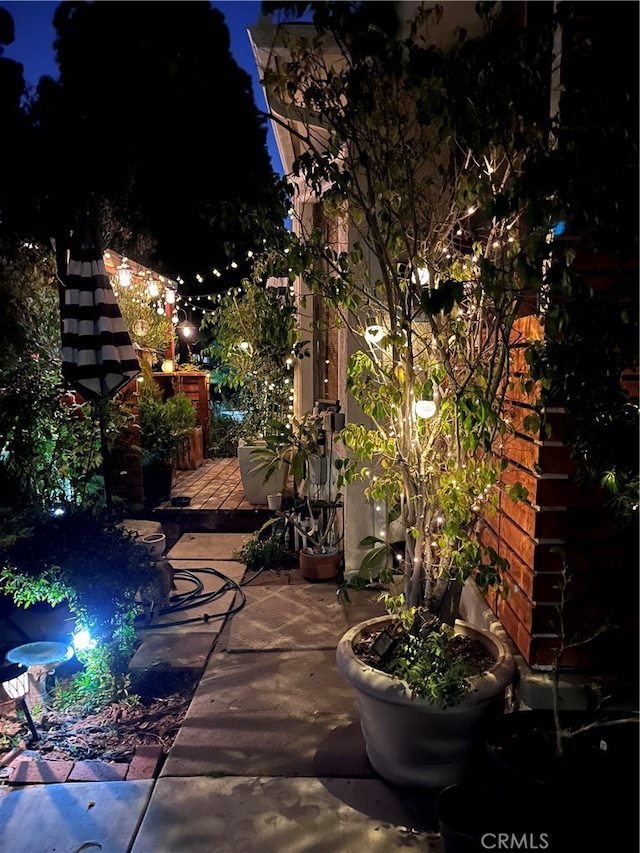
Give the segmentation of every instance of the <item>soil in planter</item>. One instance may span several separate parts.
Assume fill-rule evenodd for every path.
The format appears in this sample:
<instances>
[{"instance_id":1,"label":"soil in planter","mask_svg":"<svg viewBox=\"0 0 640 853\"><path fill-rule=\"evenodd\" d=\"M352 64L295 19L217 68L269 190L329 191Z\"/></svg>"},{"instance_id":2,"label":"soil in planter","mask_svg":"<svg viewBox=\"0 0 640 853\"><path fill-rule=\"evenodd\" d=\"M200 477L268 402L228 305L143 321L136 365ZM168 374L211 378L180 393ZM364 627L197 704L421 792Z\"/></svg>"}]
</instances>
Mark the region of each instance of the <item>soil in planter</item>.
<instances>
[{"instance_id":1,"label":"soil in planter","mask_svg":"<svg viewBox=\"0 0 640 853\"><path fill-rule=\"evenodd\" d=\"M472 675L480 675L492 667L495 663L495 659L481 642L462 635L455 635L450 642L449 648L454 658L464 661L470 668ZM387 672L385 660L378 654L372 648L379 635L385 632L399 639L403 632L402 626L394 626L393 630L389 628L363 632L358 643L354 644L354 652L363 662L372 667Z\"/></svg>"}]
</instances>

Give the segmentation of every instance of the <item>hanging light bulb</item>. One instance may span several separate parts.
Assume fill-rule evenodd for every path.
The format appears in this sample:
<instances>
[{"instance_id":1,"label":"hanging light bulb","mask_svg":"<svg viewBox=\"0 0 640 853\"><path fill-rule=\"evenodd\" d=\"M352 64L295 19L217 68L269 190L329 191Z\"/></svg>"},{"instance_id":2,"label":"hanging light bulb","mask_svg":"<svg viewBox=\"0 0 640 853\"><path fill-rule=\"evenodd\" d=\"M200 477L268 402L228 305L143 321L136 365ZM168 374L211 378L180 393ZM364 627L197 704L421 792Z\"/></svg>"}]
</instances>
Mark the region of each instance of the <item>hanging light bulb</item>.
<instances>
[{"instance_id":1,"label":"hanging light bulb","mask_svg":"<svg viewBox=\"0 0 640 853\"><path fill-rule=\"evenodd\" d=\"M436 412L436 403L432 400L419 400L414 403L414 408L416 416L424 419L428 419L434 416Z\"/></svg>"},{"instance_id":2,"label":"hanging light bulb","mask_svg":"<svg viewBox=\"0 0 640 853\"><path fill-rule=\"evenodd\" d=\"M151 298L156 298L159 294L159 287L158 283L152 280L149 280L147 285L148 289L148 293Z\"/></svg>"},{"instance_id":3,"label":"hanging light bulb","mask_svg":"<svg viewBox=\"0 0 640 853\"><path fill-rule=\"evenodd\" d=\"M118 271L118 278L120 286L125 287L130 287L131 283L131 269L127 267L121 267Z\"/></svg>"},{"instance_id":4,"label":"hanging light bulb","mask_svg":"<svg viewBox=\"0 0 640 853\"><path fill-rule=\"evenodd\" d=\"M366 341L370 344L375 344L379 343L382 339L384 335L384 328L379 325L373 325L366 328L364 335Z\"/></svg>"},{"instance_id":5,"label":"hanging light bulb","mask_svg":"<svg viewBox=\"0 0 640 853\"><path fill-rule=\"evenodd\" d=\"M427 287L430 283L430 274L429 269L425 266L421 266L414 269L412 273L411 278L413 283L422 287Z\"/></svg>"},{"instance_id":6,"label":"hanging light bulb","mask_svg":"<svg viewBox=\"0 0 640 853\"><path fill-rule=\"evenodd\" d=\"M166 288L164 296L165 296L165 302L170 305L175 304L176 300L176 291L172 288Z\"/></svg>"}]
</instances>

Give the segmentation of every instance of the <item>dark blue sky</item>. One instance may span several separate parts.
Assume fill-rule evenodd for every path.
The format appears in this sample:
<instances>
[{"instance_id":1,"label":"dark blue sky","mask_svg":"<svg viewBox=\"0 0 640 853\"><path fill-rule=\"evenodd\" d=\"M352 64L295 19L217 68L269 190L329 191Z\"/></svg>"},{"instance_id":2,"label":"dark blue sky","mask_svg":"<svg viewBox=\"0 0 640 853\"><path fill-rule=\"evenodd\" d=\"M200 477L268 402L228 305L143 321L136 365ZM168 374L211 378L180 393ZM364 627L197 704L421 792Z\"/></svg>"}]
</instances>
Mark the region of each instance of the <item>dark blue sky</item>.
<instances>
[{"instance_id":1,"label":"dark blue sky","mask_svg":"<svg viewBox=\"0 0 640 853\"><path fill-rule=\"evenodd\" d=\"M22 0L18 2L6 2L0 0L0 5L7 9L15 20L16 36L14 43L5 48L4 55L22 63L24 67L24 75L28 84L35 85L41 76L47 74L55 78L57 73L52 46L55 36L52 20L54 12L59 4L58 0ZM230 0L221 3L214 0L211 5L221 11L229 28L231 41L231 51L239 66L251 75L256 105L261 109L266 108L246 30L259 21L261 0ZM270 123L268 129L268 146L274 169L281 174L282 170Z\"/></svg>"}]
</instances>

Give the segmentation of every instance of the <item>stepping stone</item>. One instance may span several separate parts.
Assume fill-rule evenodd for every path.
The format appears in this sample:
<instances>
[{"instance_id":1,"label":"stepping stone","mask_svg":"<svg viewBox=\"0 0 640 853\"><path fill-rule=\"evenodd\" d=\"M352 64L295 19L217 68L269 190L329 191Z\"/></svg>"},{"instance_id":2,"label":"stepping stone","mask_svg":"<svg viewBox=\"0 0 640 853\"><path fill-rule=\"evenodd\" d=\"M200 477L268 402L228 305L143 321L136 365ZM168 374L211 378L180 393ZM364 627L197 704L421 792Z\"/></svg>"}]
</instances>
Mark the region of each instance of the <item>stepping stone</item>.
<instances>
[{"instance_id":1,"label":"stepping stone","mask_svg":"<svg viewBox=\"0 0 640 853\"><path fill-rule=\"evenodd\" d=\"M206 665L208 657L212 649L217 635L213 632L191 631L184 633L171 633L167 631L149 631L139 632L143 640L129 664L129 671L152 669L156 670L171 669L190 669L203 670Z\"/></svg>"},{"instance_id":2,"label":"stepping stone","mask_svg":"<svg viewBox=\"0 0 640 853\"><path fill-rule=\"evenodd\" d=\"M183 535L167 555L169 559L173 559L222 560L233 560L234 551L239 551L246 542L251 538L252 534L248 533L188 533Z\"/></svg>"}]
</instances>

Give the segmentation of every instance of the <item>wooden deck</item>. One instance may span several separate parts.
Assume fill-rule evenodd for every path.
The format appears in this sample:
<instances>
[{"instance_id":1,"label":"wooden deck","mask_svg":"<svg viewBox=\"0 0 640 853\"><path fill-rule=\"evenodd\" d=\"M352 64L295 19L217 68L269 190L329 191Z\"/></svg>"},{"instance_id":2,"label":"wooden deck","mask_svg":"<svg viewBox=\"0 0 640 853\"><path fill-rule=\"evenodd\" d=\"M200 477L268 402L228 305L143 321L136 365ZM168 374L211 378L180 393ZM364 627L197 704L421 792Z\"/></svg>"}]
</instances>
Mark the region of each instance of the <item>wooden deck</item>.
<instances>
[{"instance_id":1,"label":"wooden deck","mask_svg":"<svg viewBox=\"0 0 640 853\"><path fill-rule=\"evenodd\" d=\"M253 505L247 502L243 490L237 458L206 459L202 466L194 470L177 470L170 498L189 497L189 506L177 507L167 501L152 509L146 509L143 516L161 522L170 539L176 540L185 533L208 532L255 532L273 515L266 505ZM285 489L285 496L291 493Z\"/></svg>"},{"instance_id":2,"label":"wooden deck","mask_svg":"<svg viewBox=\"0 0 640 853\"><path fill-rule=\"evenodd\" d=\"M242 486L238 458L223 458L219 459L205 459L204 464L194 470L177 470L171 498L184 497L190 498L190 505L184 509L206 511L233 511L242 510L251 511L256 508L246 501ZM159 510L175 509L170 502L165 502L160 505Z\"/></svg>"}]
</instances>

